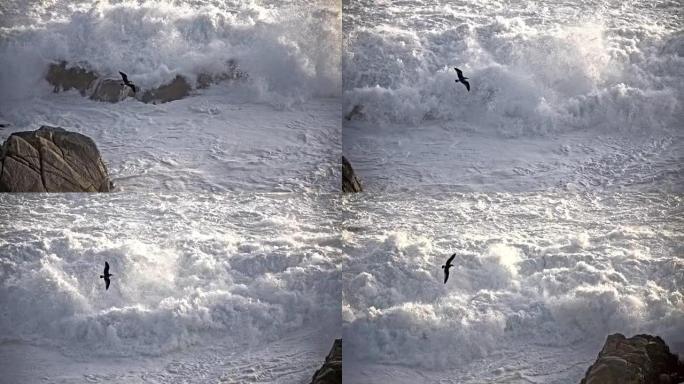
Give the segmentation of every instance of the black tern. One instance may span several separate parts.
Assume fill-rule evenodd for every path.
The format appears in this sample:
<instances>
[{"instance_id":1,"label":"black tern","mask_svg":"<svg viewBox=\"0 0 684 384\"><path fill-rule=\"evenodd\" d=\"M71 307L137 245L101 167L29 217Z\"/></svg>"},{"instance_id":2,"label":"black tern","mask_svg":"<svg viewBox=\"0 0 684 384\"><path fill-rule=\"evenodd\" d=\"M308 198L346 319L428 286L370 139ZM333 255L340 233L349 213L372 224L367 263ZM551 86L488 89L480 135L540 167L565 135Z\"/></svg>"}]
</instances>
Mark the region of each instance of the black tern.
<instances>
[{"instance_id":1,"label":"black tern","mask_svg":"<svg viewBox=\"0 0 684 384\"><path fill-rule=\"evenodd\" d=\"M453 266L451 263L455 257L456 255L457 254L453 254L447 261L445 265L442 265L442 269L444 270L444 283L446 284L447 281L449 276L449 268Z\"/></svg>"},{"instance_id":2,"label":"black tern","mask_svg":"<svg viewBox=\"0 0 684 384\"><path fill-rule=\"evenodd\" d=\"M133 93L136 93L137 89L135 85L130 81L128 79L127 75L124 73L119 71L120 74L124 83L121 85L125 85L130 87L133 91Z\"/></svg>"},{"instance_id":3,"label":"black tern","mask_svg":"<svg viewBox=\"0 0 684 384\"><path fill-rule=\"evenodd\" d=\"M110 283L110 277L113 276L113 275L109 273L109 266L108 262L105 262L104 273L103 275L100 275L100 278L103 278L105 282L106 286L106 290L108 290Z\"/></svg>"},{"instance_id":4,"label":"black tern","mask_svg":"<svg viewBox=\"0 0 684 384\"><path fill-rule=\"evenodd\" d=\"M461 70L455 67L454 68L456 71L458 76L458 80L455 80L455 82L459 82L463 83L468 91L470 90L470 86L468 81L467 80L468 78L463 76L463 74Z\"/></svg>"}]
</instances>

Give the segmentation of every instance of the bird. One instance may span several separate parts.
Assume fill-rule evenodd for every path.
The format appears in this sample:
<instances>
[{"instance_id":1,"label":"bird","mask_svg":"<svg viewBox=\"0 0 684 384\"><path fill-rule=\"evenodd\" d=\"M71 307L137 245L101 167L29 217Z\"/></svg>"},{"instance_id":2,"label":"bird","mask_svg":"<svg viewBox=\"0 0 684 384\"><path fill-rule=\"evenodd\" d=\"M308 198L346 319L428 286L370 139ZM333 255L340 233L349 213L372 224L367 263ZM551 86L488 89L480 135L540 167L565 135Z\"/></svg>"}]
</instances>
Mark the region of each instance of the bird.
<instances>
[{"instance_id":1,"label":"bird","mask_svg":"<svg viewBox=\"0 0 684 384\"><path fill-rule=\"evenodd\" d=\"M455 257L456 255L454 252L448 259L446 263L446 264L441 266L444 271L444 283L445 285L447 281L449 276L449 268L453 266L451 263Z\"/></svg>"},{"instance_id":2,"label":"bird","mask_svg":"<svg viewBox=\"0 0 684 384\"><path fill-rule=\"evenodd\" d=\"M123 85L129 86L133 91L133 93L136 93L137 89L135 85L130 81L128 79L127 75L124 73L120 71L119 72L123 81Z\"/></svg>"},{"instance_id":3,"label":"bird","mask_svg":"<svg viewBox=\"0 0 684 384\"><path fill-rule=\"evenodd\" d=\"M461 70L455 67L453 68L456 70L458 77L458 79L454 81L457 83L459 82L463 83L468 91L470 90L470 86L468 81L467 80L468 78L463 76L463 74Z\"/></svg>"},{"instance_id":4,"label":"bird","mask_svg":"<svg viewBox=\"0 0 684 384\"><path fill-rule=\"evenodd\" d=\"M110 277L113 276L113 275L109 273L109 266L108 262L105 262L104 273L103 275L100 275L100 278L104 279L106 287L106 290L108 290L110 283Z\"/></svg>"}]
</instances>

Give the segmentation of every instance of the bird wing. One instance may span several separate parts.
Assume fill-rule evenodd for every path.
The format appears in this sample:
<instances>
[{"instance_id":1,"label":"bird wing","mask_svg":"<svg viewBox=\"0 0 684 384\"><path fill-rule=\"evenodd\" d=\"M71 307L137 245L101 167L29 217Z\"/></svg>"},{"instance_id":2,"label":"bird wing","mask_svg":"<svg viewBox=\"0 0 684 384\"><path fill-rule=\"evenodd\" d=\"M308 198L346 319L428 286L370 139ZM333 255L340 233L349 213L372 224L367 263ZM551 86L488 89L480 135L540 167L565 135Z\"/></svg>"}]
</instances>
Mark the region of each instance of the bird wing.
<instances>
[{"instance_id":1,"label":"bird wing","mask_svg":"<svg viewBox=\"0 0 684 384\"><path fill-rule=\"evenodd\" d=\"M447 281L449 276L449 272L448 268L445 268L444 271L444 283L446 284Z\"/></svg>"},{"instance_id":2,"label":"bird wing","mask_svg":"<svg viewBox=\"0 0 684 384\"><path fill-rule=\"evenodd\" d=\"M128 79L126 74L120 71L119 72L120 74L124 82L124 83L128 83Z\"/></svg>"},{"instance_id":3,"label":"bird wing","mask_svg":"<svg viewBox=\"0 0 684 384\"><path fill-rule=\"evenodd\" d=\"M447 261L446 265L447 263L447 265L451 264L451 263L455 257L456 255L456 253L455 253L451 255Z\"/></svg>"},{"instance_id":4,"label":"bird wing","mask_svg":"<svg viewBox=\"0 0 684 384\"><path fill-rule=\"evenodd\" d=\"M104 275L108 275L109 271L109 266L108 262L105 262Z\"/></svg>"},{"instance_id":5,"label":"bird wing","mask_svg":"<svg viewBox=\"0 0 684 384\"><path fill-rule=\"evenodd\" d=\"M455 71L456 71L459 78L463 77L462 76L462 71L459 69L455 67L454 66Z\"/></svg>"},{"instance_id":6,"label":"bird wing","mask_svg":"<svg viewBox=\"0 0 684 384\"><path fill-rule=\"evenodd\" d=\"M110 280L109 278L105 278L106 290L108 290L110 284Z\"/></svg>"},{"instance_id":7,"label":"bird wing","mask_svg":"<svg viewBox=\"0 0 684 384\"><path fill-rule=\"evenodd\" d=\"M470 86L468 81L464 80L460 81L463 83L468 91L470 91Z\"/></svg>"}]
</instances>

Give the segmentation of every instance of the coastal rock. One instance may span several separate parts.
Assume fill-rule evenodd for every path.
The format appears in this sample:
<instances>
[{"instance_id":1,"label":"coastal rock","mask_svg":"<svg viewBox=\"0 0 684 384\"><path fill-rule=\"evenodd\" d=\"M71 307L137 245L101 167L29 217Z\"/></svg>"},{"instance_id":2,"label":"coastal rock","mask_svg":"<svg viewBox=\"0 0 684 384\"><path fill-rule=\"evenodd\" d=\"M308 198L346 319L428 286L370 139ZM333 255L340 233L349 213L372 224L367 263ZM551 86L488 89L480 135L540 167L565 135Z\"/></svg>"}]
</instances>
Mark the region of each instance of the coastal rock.
<instances>
[{"instance_id":1,"label":"coastal rock","mask_svg":"<svg viewBox=\"0 0 684 384\"><path fill-rule=\"evenodd\" d=\"M684 382L684 364L680 362L677 355L671 353L668 347L660 337L648 335L637 335L627 340L624 335L617 333L608 336L603 348L599 354L596 361L588 370L580 384L674 384Z\"/></svg>"},{"instance_id":2,"label":"coastal rock","mask_svg":"<svg viewBox=\"0 0 684 384\"><path fill-rule=\"evenodd\" d=\"M349 161L342 155L342 191L346 193L362 192L362 188L359 180L356 176L352 167Z\"/></svg>"},{"instance_id":3,"label":"coastal rock","mask_svg":"<svg viewBox=\"0 0 684 384\"><path fill-rule=\"evenodd\" d=\"M69 66L67 62L62 61L58 63L51 63L45 78L53 87L54 92L67 91L75 88L83 96L87 96L93 100L109 102L119 102L129 97L133 97L145 103L163 103L181 99L189 96L193 88L191 81L184 76L178 75L170 82L153 89L141 90L135 93L127 86L123 84L121 79L117 77L113 78L104 77L97 73L88 69L86 65ZM225 73L216 74L198 74L196 84L196 88L206 88L213 84L225 81L230 81L249 78L247 74L240 69L234 60L227 60Z\"/></svg>"},{"instance_id":4,"label":"coastal rock","mask_svg":"<svg viewBox=\"0 0 684 384\"><path fill-rule=\"evenodd\" d=\"M147 103L163 103L184 98L189 95L192 88L188 82L184 77L177 75L171 83L161 86L157 88L145 91L140 97L140 101Z\"/></svg>"},{"instance_id":5,"label":"coastal rock","mask_svg":"<svg viewBox=\"0 0 684 384\"><path fill-rule=\"evenodd\" d=\"M46 75L46 79L53 87L53 92L67 91L73 89L78 90L81 95L85 96L98 77L97 74L82 67L78 66L67 68L67 62L63 61L62 62L50 64Z\"/></svg>"},{"instance_id":6,"label":"coastal rock","mask_svg":"<svg viewBox=\"0 0 684 384\"><path fill-rule=\"evenodd\" d=\"M79 133L68 131L58 127L42 126L39 130L12 133L0 148L0 192L109 192L112 187L106 167L93 140Z\"/></svg>"},{"instance_id":7,"label":"coastal rock","mask_svg":"<svg viewBox=\"0 0 684 384\"><path fill-rule=\"evenodd\" d=\"M98 79L94 85L94 89L90 95L90 99L100 101L115 103L123 100L129 96L134 96L132 90L127 86L122 84L121 80L109 79Z\"/></svg>"},{"instance_id":8,"label":"coastal rock","mask_svg":"<svg viewBox=\"0 0 684 384\"><path fill-rule=\"evenodd\" d=\"M342 384L342 339L336 339L329 353L326 358L325 362L319 370L317 370L312 379L312 384Z\"/></svg>"}]
</instances>

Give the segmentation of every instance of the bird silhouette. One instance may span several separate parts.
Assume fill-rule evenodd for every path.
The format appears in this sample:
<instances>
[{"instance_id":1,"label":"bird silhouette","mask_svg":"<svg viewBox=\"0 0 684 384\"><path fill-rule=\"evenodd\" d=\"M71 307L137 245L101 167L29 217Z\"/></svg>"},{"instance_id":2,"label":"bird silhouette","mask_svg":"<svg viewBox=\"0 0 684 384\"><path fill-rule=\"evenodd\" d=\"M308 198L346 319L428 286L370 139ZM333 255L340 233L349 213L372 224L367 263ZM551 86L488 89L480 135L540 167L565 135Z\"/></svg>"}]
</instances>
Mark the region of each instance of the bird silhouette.
<instances>
[{"instance_id":1,"label":"bird silhouette","mask_svg":"<svg viewBox=\"0 0 684 384\"><path fill-rule=\"evenodd\" d=\"M445 285L447 281L449 276L449 268L453 266L451 263L455 257L456 255L455 253L451 255L446 262L446 264L441 266L444 271L444 283Z\"/></svg>"},{"instance_id":2,"label":"bird silhouette","mask_svg":"<svg viewBox=\"0 0 684 384\"><path fill-rule=\"evenodd\" d=\"M463 74L461 70L455 67L454 68L456 71L458 76L458 80L455 80L456 83L460 82L463 83L468 91L470 90L470 86L468 81L467 80L468 78L463 76Z\"/></svg>"},{"instance_id":3,"label":"bird silhouette","mask_svg":"<svg viewBox=\"0 0 684 384\"><path fill-rule=\"evenodd\" d=\"M120 71L119 72L120 74L124 83L121 85L125 85L130 87L133 91L133 93L136 93L137 89L135 85L130 81L128 79L127 75L124 73Z\"/></svg>"},{"instance_id":4,"label":"bird silhouette","mask_svg":"<svg viewBox=\"0 0 684 384\"><path fill-rule=\"evenodd\" d=\"M106 288L106 290L108 290L110 283L110 277L113 276L113 275L109 273L109 266L108 262L105 262L104 273L103 275L100 275L100 278L103 278L105 282Z\"/></svg>"}]
</instances>

